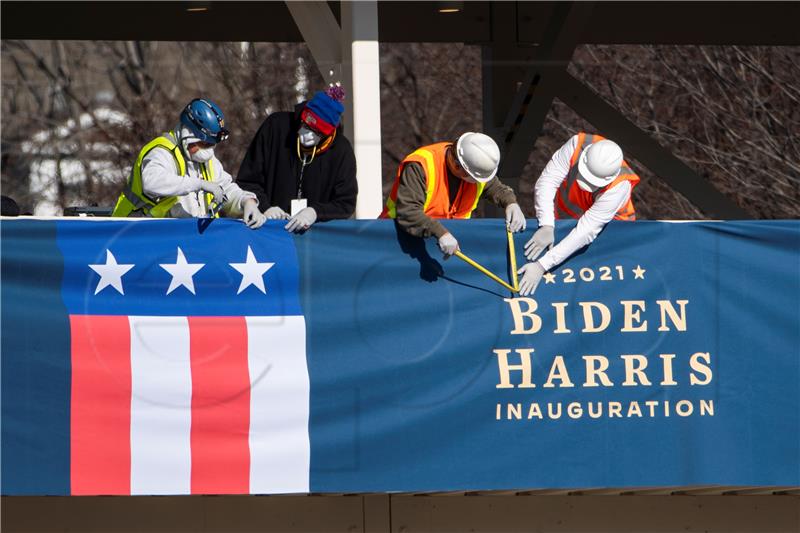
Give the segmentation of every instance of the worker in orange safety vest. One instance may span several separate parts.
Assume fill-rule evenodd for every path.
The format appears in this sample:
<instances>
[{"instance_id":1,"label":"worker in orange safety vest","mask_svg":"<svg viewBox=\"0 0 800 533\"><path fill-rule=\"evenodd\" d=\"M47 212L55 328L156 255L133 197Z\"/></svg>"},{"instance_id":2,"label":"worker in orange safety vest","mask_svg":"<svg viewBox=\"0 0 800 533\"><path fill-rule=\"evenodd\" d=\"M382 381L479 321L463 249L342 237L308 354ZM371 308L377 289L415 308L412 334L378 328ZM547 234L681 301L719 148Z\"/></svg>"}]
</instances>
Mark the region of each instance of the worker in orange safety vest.
<instances>
[{"instance_id":1,"label":"worker in orange safety vest","mask_svg":"<svg viewBox=\"0 0 800 533\"><path fill-rule=\"evenodd\" d=\"M635 210L631 198L632 191L640 179L625 161L620 147L614 142L599 135L580 132L571 138L554 154L537 181L535 189L535 205L539 228L526 244L525 255L530 262L520 269L520 296L532 294L545 272L557 266L579 249L590 244L610 220L635 221ZM556 218L577 218L578 222L573 230L554 247L554 222ZM547 252L540 258L535 260L547 248Z\"/></svg>"},{"instance_id":2,"label":"worker in orange safety vest","mask_svg":"<svg viewBox=\"0 0 800 533\"><path fill-rule=\"evenodd\" d=\"M458 240L436 219L469 219L482 196L504 209L508 228L514 232L524 231L527 223L513 191L496 177L500 159L500 150L492 138L482 133L467 132L460 136L456 142L441 142L421 147L406 157L399 166L394 183L380 218L393 218L409 234L423 238L435 236L446 259L459 250Z\"/></svg>"}]
</instances>

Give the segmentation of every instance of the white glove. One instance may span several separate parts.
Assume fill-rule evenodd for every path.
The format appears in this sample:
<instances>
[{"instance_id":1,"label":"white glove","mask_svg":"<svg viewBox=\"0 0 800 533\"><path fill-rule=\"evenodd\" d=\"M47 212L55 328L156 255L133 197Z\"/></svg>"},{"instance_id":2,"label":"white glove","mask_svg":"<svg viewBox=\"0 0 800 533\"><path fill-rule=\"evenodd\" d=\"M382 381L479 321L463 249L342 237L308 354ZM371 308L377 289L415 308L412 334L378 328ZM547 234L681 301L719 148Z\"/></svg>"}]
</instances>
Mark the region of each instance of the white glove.
<instances>
[{"instance_id":1,"label":"white glove","mask_svg":"<svg viewBox=\"0 0 800 533\"><path fill-rule=\"evenodd\" d=\"M264 213L266 219L271 220L288 220L291 216L283 210L279 206L274 206L267 209Z\"/></svg>"},{"instance_id":2,"label":"white glove","mask_svg":"<svg viewBox=\"0 0 800 533\"><path fill-rule=\"evenodd\" d=\"M530 240L525 244L525 256L530 261L534 261L545 248L551 249L554 242L554 227L550 226L541 226L534 234Z\"/></svg>"},{"instance_id":3,"label":"white glove","mask_svg":"<svg viewBox=\"0 0 800 533\"><path fill-rule=\"evenodd\" d=\"M454 254L459 248L458 242L452 234L448 232L438 239L438 245L443 254L445 259L447 259Z\"/></svg>"},{"instance_id":4,"label":"white glove","mask_svg":"<svg viewBox=\"0 0 800 533\"><path fill-rule=\"evenodd\" d=\"M311 207L307 207L302 209L294 216L290 218L288 223L285 225L285 229L288 231L297 233L308 229L316 221L317 215L315 210Z\"/></svg>"},{"instance_id":5,"label":"white glove","mask_svg":"<svg viewBox=\"0 0 800 533\"><path fill-rule=\"evenodd\" d=\"M506 207L505 211L507 228L514 233L520 232L526 230L526 219L520 207L517 203L512 203Z\"/></svg>"},{"instance_id":6,"label":"white glove","mask_svg":"<svg viewBox=\"0 0 800 533\"><path fill-rule=\"evenodd\" d=\"M257 202L254 199L250 198L244 201L242 221L251 229L256 229L262 226L266 222L266 217L262 214L258 208Z\"/></svg>"},{"instance_id":7,"label":"white glove","mask_svg":"<svg viewBox=\"0 0 800 533\"><path fill-rule=\"evenodd\" d=\"M213 195L213 199L217 204L218 206L222 206L226 200L226 196L222 187L218 184L212 181L201 180L200 188L204 191Z\"/></svg>"},{"instance_id":8,"label":"white glove","mask_svg":"<svg viewBox=\"0 0 800 533\"><path fill-rule=\"evenodd\" d=\"M526 296L529 294L533 294L545 271L538 261L528 263L518 270L518 274L522 274L519 284L519 294L522 296Z\"/></svg>"}]
</instances>

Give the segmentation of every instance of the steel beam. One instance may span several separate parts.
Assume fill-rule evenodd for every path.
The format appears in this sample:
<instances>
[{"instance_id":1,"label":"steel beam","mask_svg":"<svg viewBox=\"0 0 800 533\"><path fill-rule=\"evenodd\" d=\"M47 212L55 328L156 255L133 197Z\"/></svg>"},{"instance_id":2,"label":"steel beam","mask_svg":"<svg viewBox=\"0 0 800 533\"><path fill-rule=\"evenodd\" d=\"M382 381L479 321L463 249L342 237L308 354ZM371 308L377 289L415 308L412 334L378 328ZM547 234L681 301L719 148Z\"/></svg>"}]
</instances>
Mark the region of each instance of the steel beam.
<instances>
[{"instance_id":1,"label":"steel beam","mask_svg":"<svg viewBox=\"0 0 800 533\"><path fill-rule=\"evenodd\" d=\"M509 107L525 76L526 68L530 63L534 49L530 46L523 48L518 47L518 6L516 2L496 2L491 5L490 17L491 43L482 45L482 132L494 138L502 148L505 134L503 127ZM486 202L480 202L477 213L484 217L500 218L503 214L500 208ZM516 184L512 183L512 187L517 189Z\"/></svg>"},{"instance_id":2,"label":"steel beam","mask_svg":"<svg viewBox=\"0 0 800 533\"><path fill-rule=\"evenodd\" d=\"M483 111L483 132L500 141L503 134L502 129L512 100L525 76L525 69L530 63L534 48L530 46L521 49L517 42L517 4L513 2L496 2L491 7L491 42L482 46L482 89Z\"/></svg>"},{"instance_id":3,"label":"steel beam","mask_svg":"<svg viewBox=\"0 0 800 533\"><path fill-rule=\"evenodd\" d=\"M566 104L598 129L600 133L619 143L625 152L630 154L652 171L667 184L684 196L708 216L721 219L748 219L752 217L721 193L708 181L700 176L691 168L626 118L616 109L578 80L563 71L560 82L558 97Z\"/></svg>"},{"instance_id":4,"label":"steel beam","mask_svg":"<svg viewBox=\"0 0 800 533\"><path fill-rule=\"evenodd\" d=\"M332 83L341 80L342 49L342 31L327 3L323 2L303 1L285 1L286 5L294 21L301 33L322 76L326 83Z\"/></svg>"},{"instance_id":5,"label":"steel beam","mask_svg":"<svg viewBox=\"0 0 800 533\"><path fill-rule=\"evenodd\" d=\"M582 30L594 7L592 2L575 2L573 3L560 3L555 6L542 43L537 49L531 64L509 110L503 129L504 134L501 146L503 153L500 171L500 175L512 185L516 185L535 143L557 91L558 74L565 71L579 42Z\"/></svg>"}]
</instances>

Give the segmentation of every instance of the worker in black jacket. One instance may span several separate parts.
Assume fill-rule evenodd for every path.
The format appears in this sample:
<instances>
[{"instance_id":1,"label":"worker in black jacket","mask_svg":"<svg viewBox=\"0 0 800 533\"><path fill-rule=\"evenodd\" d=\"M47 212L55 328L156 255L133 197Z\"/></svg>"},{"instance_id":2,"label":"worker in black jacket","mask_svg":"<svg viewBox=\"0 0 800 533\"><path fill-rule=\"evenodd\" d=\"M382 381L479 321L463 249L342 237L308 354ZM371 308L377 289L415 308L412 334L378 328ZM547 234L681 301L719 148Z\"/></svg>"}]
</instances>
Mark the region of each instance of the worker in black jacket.
<instances>
[{"instance_id":1,"label":"worker in black jacket","mask_svg":"<svg viewBox=\"0 0 800 533\"><path fill-rule=\"evenodd\" d=\"M285 229L296 232L307 230L316 220L347 219L354 213L358 189L356 178L356 162L352 146L342 133L340 121L344 108L341 102L345 93L338 84L323 92L317 92L313 98L296 106L294 112L276 112L267 117L253 139L240 166L237 182L242 189L255 193L267 219L288 219Z\"/></svg>"}]
</instances>

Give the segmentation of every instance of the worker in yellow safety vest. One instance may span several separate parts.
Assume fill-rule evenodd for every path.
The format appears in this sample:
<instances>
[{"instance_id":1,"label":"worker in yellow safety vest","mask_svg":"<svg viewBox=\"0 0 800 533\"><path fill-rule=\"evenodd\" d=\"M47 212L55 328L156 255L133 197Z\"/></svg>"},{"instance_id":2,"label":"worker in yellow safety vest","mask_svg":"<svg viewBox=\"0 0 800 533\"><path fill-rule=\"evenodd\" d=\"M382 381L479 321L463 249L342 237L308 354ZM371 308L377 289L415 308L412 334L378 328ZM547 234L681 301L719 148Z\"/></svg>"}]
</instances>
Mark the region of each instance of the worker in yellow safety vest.
<instances>
[{"instance_id":1,"label":"worker in yellow safety vest","mask_svg":"<svg viewBox=\"0 0 800 533\"><path fill-rule=\"evenodd\" d=\"M545 272L557 266L581 248L590 244L610 220L635 221L635 209L630 195L640 179L623 158L623 152L618 144L599 135L581 132L571 138L554 154L537 181L535 188L535 204L539 228L526 244L525 253L529 262L520 269L520 296L532 294ZM556 218L576 218L578 222L571 232L554 247L554 222ZM549 249L542 257L536 260L545 249Z\"/></svg>"},{"instance_id":2,"label":"worker in yellow safety vest","mask_svg":"<svg viewBox=\"0 0 800 533\"><path fill-rule=\"evenodd\" d=\"M258 207L258 201L253 193L241 190L214 155L214 146L227 139L229 132L225 127L224 116L217 104L205 99L194 99L182 111L179 122L173 131L167 132L146 144L141 150L133 167L128 181L117 202L113 213L114 217L169 217L178 218L211 216L218 217L221 210L228 216L241 217L248 227L255 229L262 225L265 219Z\"/></svg>"},{"instance_id":3,"label":"worker in yellow safety vest","mask_svg":"<svg viewBox=\"0 0 800 533\"><path fill-rule=\"evenodd\" d=\"M406 232L419 237L437 237L439 248L447 259L459 249L458 241L437 219L469 219L482 196L504 209L508 228L515 232L523 231L526 226L525 218L512 189L501 182L496 176L500 160L500 150L492 138L482 133L467 132L460 136L456 142L441 142L421 147L406 157L398 168L395 181L380 218L393 218Z\"/></svg>"}]
</instances>

